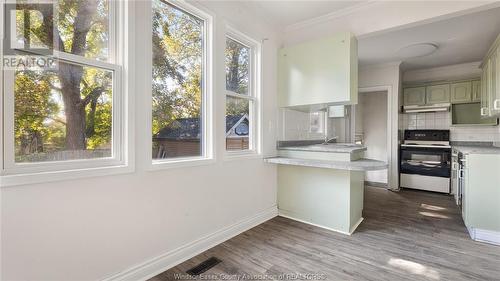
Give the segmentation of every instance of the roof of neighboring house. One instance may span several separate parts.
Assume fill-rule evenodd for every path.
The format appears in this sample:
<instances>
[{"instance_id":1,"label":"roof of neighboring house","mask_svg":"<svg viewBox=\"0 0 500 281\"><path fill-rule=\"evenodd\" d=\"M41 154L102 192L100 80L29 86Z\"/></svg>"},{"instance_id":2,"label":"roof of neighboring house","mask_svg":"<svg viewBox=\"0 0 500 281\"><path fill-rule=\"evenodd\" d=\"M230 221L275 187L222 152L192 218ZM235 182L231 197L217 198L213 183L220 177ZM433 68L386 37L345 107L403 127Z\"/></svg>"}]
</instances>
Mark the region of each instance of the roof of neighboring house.
<instances>
[{"instance_id":1,"label":"roof of neighboring house","mask_svg":"<svg viewBox=\"0 0 500 281\"><path fill-rule=\"evenodd\" d=\"M199 139L201 130L200 129L200 118L182 118L174 120L171 125L163 128L158 133L154 138L161 139ZM226 133L230 130L242 119L247 117L247 115L231 115L226 117Z\"/></svg>"}]
</instances>

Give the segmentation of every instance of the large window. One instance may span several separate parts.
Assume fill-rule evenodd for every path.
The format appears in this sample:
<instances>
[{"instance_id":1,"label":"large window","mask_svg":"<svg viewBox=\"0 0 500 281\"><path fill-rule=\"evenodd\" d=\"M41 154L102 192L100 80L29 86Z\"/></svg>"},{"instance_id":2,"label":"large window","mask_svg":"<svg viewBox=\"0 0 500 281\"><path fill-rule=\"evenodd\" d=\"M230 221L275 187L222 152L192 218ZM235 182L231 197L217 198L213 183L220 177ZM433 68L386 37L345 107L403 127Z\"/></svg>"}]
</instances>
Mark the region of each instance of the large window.
<instances>
[{"instance_id":1,"label":"large window","mask_svg":"<svg viewBox=\"0 0 500 281\"><path fill-rule=\"evenodd\" d=\"M239 35L235 32L232 33L226 37L225 60L226 82L226 150L231 153L242 152L247 153L252 152L256 152L257 145L256 130L258 121L257 100L258 85L257 76L257 44L252 42L243 35Z\"/></svg>"},{"instance_id":2,"label":"large window","mask_svg":"<svg viewBox=\"0 0 500 281\"><path fill-rule=\"evenodd\" d=\"M122 95L119 89L121 74L116 46L117 2L109 0L61 0L52 2L48 1L19 2L15 5L5 5L3 14L11 27L5 30L10 49L3 46L4 59L13 52L20 56L38 55L40 50L47 51L42 56L53 58L53 65L44 65L7 67L3 65L4 86L3 90L4 166L4 174L66 170L119 164L123 162L122 139L123 120Z\"/></svg>"},{"instance_id":3,"label":"large window","mask_svg":"<svg viewBox=\"0 0 500 281\"><path fill-rule=\"evenodd\" d=\"M152 157L155 162L206 157L208 140L207 133L207 118L206 79L207 43L206 21L202 16L193 11L173 5L165 1L153 0L153 24L152 37L153 51L152 96Z\"/></svg>"}]
</instances>

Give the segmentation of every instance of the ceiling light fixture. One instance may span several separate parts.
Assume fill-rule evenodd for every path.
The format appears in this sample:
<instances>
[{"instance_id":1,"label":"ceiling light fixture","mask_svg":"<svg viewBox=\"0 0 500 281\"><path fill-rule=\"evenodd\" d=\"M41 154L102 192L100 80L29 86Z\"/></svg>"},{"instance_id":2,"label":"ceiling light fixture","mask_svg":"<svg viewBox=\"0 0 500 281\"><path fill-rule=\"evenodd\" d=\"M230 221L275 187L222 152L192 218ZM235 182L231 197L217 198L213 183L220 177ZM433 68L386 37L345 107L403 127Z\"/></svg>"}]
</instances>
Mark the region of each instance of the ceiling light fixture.
<instances>
[{"instance_id":1,"label":"ceiling light fixture","mask_svg":"<svg viewBox=\"0 0 500 281\"><path fill-rule=\"evenodd\" d=\"M401 48L397 53L398 57L402 58L403 59L419 57L425 56L429 55L433 53L438 49L438 45L431 43L418 43Z\"/></svg>"}]
</instances>

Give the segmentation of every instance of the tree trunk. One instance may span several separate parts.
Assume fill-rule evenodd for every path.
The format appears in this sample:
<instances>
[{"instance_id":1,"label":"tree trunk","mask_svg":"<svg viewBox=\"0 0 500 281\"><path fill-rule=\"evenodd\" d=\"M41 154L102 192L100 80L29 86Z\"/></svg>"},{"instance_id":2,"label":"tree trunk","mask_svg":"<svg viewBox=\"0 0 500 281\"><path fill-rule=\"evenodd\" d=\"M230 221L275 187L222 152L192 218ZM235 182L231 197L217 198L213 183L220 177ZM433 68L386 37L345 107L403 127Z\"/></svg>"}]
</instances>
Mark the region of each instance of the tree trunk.
<instances>
[{"instance_id":1,"label":"tree trunk","mask_svg":"<svg viewBox=\"0 0 500 281\"><path fill-rule=\"evenodd\" d=\"M83 67L79 65L59 63L59 78L62 86L61 88L66 118L66 150L86 150L86 113L85 108L87 103L82 100L81 93L81 85L83 73ZM92 20L97 6L97 1L82 1L78 2L77 12L74 23L73 36L73 40L71 48L71 53L76 55L85 56L86 38L92 24Z\"/></svg>"},{"instance_id":2,"label":"tree trunk","mask_svg":"<svg viewBox=\"0 0 500 281\"><path fill-rule=\"evenodd\" d=\"M236 48L231 51L233 51L231 61L229 75L230 75L229 80L229 90L238 93L239 87L239 70L238 66L240 51L238 47L234 47Z\"/></svg>"},{"instance_id":3,"label":"tree trunk","mask_svg":"<svg viewBox=\"0 0 500 281\"><path fill-rule=\"evenodd\" d=\"M82 150L86 149L86 140L85 136L86 120L85 104L82 101L80 87L83 71L83 67L81 66L70 64L65 64L61 63L59 66L59 77L62 87L62 95L66 119L66 150Z\"/></svg>"}]
</instances>

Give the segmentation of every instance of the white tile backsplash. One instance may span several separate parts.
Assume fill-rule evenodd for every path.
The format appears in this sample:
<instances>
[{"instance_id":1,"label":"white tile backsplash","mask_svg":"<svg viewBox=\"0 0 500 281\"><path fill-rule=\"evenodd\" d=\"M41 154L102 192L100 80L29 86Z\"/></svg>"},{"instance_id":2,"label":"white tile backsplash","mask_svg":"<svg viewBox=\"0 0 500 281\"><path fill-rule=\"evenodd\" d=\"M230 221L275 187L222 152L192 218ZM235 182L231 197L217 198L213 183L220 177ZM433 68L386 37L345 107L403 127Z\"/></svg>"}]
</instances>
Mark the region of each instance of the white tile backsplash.
<instances>
[{"instance_id":1,"label":"white tile backsplash","mask_svg":"<svg viewBox=\"0 0 500 281\"><path fill-rule=\"evenodd\" d=\"M500 142L500 126L481 126L459 127L451 127L451 116L450 112L431 112L429 113L421 113L401 114L399 120L403 123L400 127L404 129L437 129L450 130L450 139L453 141L477 141Z\"/></svg>"}]
</instances>

